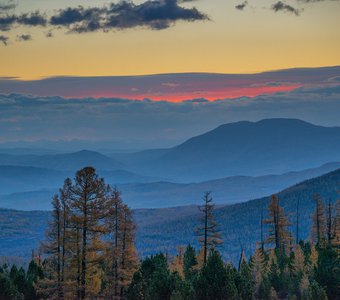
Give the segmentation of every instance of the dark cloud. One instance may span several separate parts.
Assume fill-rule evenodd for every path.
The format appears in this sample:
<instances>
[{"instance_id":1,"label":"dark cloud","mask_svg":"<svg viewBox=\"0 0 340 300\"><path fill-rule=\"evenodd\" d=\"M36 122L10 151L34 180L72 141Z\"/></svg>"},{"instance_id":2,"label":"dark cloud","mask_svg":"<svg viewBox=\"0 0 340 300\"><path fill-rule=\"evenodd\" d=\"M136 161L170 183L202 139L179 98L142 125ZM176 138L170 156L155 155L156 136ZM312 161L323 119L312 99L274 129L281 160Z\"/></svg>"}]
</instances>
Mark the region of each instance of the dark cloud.
<instances>
[{"instance_id":1,"label":"dark cloud","mask_svg":"<svg viewBox=\"0 0 340 300\"><path fill-rule=\"evenodd\" d=\"M300 11L292 6L282 2L283 1L279 1L274 4L273 4L271 8L276 12L282 11L292 13L294 13L297 17L300 13Z\"/></svg>"},{"instance_id":2,"label":"dark cloud","mask_svg":"<svg viewBox=\"0 0 340 300\"><path fill-rule=\"evenodd\" d=\"M16 8L16 4L12 1L7 2L9 3L3 4L0 3L0 13L5 11L12 10Z\"/></svg>"},{"instance_id":3,"label":"dark cloud","mask_svg":"<svg viewBox=\"0 0 340 300\"><path fill-rule=\"evenodd\" d=\"M42 15L37 11L36 12L23 14L21 15L8 15L0 17L0 31L9 31L16 24L27 26L46 26L47 22L46 17Z\"/></svg>"},{"instance_id":4,"label":"dark cloud","mask_svg":"<svg viewBox=\"0 0 340 300\"><path fill-rule=\"evenodd\" d=\"M188 21L205 20L209 19L206 15L200 12L195 8L185 8L178 5L178 0L162 0L152 1L150 0L138 5L131 2L123 1L119 3L111 3L109 7L95 8L86 8L79 6L76 8L68 8L59 11L57 15L51 17L50 24L57 26L62 26L66 27L72 32L82 33L87 32L91 32L100 30L107 31L115 29L125 29L137 27L145 27L158 30L167 28L177 21Z\"/></svg>"},{"instance_id":5,"label":"dark cloud","mask_svg":"<svg viewBox=\"0 0 340 300\"><path fill-rule=\"evenodd\" d=\"M20 41L28 41L32 40L32 36L29 34L20 34L22 35L17 35L17 40Z\"/></svg>"},{"instance_id":6,"label":"dark cloud","mask_svg":"<svg viewBox=\"0 0 340 300\"><path fill-rule=\"evenodd\" d=\"M235 8L242 11L248 4L248 1L244 1L244 2L235 6Z\"/></svg>"},{"instance_id":7,"label":"dark cloud","mask_svg":"<svg viewBox=\"0 0 340 300\"><path fill-rule=\"evenodd\" d=\"M0 31L10 31L15 25L32 26L47 26L61 28L66 28L70 32L82 33L98 31L100 30L106 32L116 29L120 30L137 27L144 27L158 30L167 28L178 21L187 21L208 20L208 16L198 11L195 7L191 8L182 7L177 3L192 2L193 0L150 0L137 5L132 2L127 1L123 1L119 3L112 3L107 6L85 8L81 6L62 9L48 19L46 16L38 11L17 15L10 15L8 14L0 16ZM48 34L45 36L49 37L52 35Z\"/></svg>"},{"instance_id":8,"label":"dark cloud","mask_svg":"<svg viewBox=\"0 0 340 300\"><path fill-rule=\"evenodd\" d=\"M0 36L0 42L4 43L2 44L6 46L7 46L9 38L5 36L1 35Z\"/></svg>"},{"instance_id":9,"label":"dark cloud","mask_svg":"<svg viewBox=\"0 0 340 300\"><path fill-rule=\"evenodd\" d=\"M47 22L45 16L41 15L39 11L34 12L29 14L23 14L17 18L16 22L23 25L32 26L46 26Z\"/></svg>"},{"instance_id":10,"label":"dark cloud","mask_svg":"<svg viewBox=\"0 0 340 300\"><path fill-rule=\"evenodd\" d=\"M12 15L7 15L5 16L0 16L0 31L9 31L14 23L16 22L17 18L16 16Z\"/></svg>"}]
</instances>

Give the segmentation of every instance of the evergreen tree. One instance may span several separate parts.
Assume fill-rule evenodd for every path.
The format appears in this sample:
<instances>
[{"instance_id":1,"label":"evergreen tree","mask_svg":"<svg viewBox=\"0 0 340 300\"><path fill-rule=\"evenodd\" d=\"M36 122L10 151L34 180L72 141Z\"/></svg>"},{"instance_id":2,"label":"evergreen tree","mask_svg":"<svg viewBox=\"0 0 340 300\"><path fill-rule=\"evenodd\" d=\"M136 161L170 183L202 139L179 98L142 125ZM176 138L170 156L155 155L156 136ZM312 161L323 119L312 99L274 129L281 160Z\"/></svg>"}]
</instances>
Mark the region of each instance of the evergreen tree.
<instances>
[{"instance_id":1,"label":"evergreen tree","mask_svg":"<svg viewBox=\"0 0 340 300\"><path fill-rule=\"evenodd\" d=\"M142 261L141 265L137 271L134 275L131 283L127 291L126 295L127 299L139 300L148 299L162 299L166 300L170 299L172 294L176 289L176 282L178 278L169 272L166 258L163 254L159 254L154 256L149 257Z\"/></svg>"},{"instance_id":2,"label":"evergreen tree","mask_svg":"<svg viewBox=\"0 0 340 300\"><path fill-rule=\"evenodd\" d=\"M195 283L196 299L200 300L213 299L219 300L226 299L238 299L238 292L235 283L235 270L230 266L226 269L220 256L218 252L213 250L210 254L206 263L201 270Z\"/></svg>"},{"instance_id":3,"label":"evergreen tree","mask_svg":"<svg viewBox=\"0 0 340 300\"><path fill-rule=\"evenodd\" d=\"M197 272L197 264L198 264L196 256L195 249L189 244L186 249L183 259L183 270L185 278L187 281L191 282L195 276Z\"/></svg>"},{"instance_id":4,"label":"evergreen tree","mask_svg":"<svg viewBox=\"0 0 340 300\"><path fill-rule=\"evenodd\" d=\"M215 250L222 242L221 236L217 229L218 224L215 220L213 212L214 207L213 200L211 196L211 192L206 192L203 197L203 205L198 207L202 214L200 221L200 225L197 228L196 233L199 238L198 240L201 244L203 251L203 260L204 264L206 263L208 254L210 250Z\"/></svg>"},{"instance_id":5,"label":"evergreen tree","mask_svg":"<svg viewBox=\"0 0 340 300\"><path fill-rule=\"evenodd\" d=\"M317 193L315 196L314 194L315 207L315 211L313 215L313 222L311 234L312 241L319 247L324 246L326 229L326 222L324 204L322 198Z\"/></svg>"},{"instance_id":6,"label":"evergreen tree","mask_svg":"<svg viewBox=\"0 0 340 300\"><path fill-rule=\"evenodd\" d=\"M292 239L291 235L287 228L290 224L287 217L284 212L283 208L279 205L279 198L275 195L273 195L269 204L268 211L269 209L269 219L263 222L270 225L269 237L267 237L266 242L268 244L273 244L277 252L281 255L286 255L289 250L290 243Z\"/></svg>"},{"instance_id":7,"label":"evergreen tree","mask_svg":"<svg viewBox=\"0 0 340 300\"><path fill-rule=\"evenodd\" d=\"M72 193L72 198L70 203L70 207L72 211L72 220L80 231L80 242L78 246L80 246L80 266L79 270L80 274L76 274L80 280L80 289L78 297L84 299L89 296L89 293L98 293L98 290L89 288L90 283L98 277L98 266L100 259L100 255L103 251L103 244L99 242L99 237L105 233L105 228L101 221L105 218L106 190L106 186L103 179L98 177L94 168L90 167L85 167L77 172L74 184L71 189Z\"/></svg>"},{"instance_id":8,"label":"evergreen tree","mask_svg":"<svg viewBox=\"0 0 340 300\"><path fill-rule=\"evenodd\" d=\"M45 262L45 276L39 281L38 288L40 294L45 298L49 297L52 299L63 299L63 288L61 284L61 253L62 245L61 247L62 239L62 214L60 200L58 194L53 197L52 203L53 209L52 214L52 218L50 222L47 237L47 241L43 243L42 247L44 252L48 255L47 262Z\"/></svg>"},{"instance_id":9,"label":"evergreen tree","mask_svg":"<svg viewBox=\"0 0 340 300\"><path fill-rule=\"evenodd\" d=\"M137 269L137 257L134 246L135 226L133 222L131 210L124 204L121 198L121 194L115 187L110 193L109 199L107 203L106 228L110 238L106 249L106 256L107 278L109 283L106 288L106 296L112 298L123 297L124 290L130 282L134 273Z\"/></svg>"}]
</instances>

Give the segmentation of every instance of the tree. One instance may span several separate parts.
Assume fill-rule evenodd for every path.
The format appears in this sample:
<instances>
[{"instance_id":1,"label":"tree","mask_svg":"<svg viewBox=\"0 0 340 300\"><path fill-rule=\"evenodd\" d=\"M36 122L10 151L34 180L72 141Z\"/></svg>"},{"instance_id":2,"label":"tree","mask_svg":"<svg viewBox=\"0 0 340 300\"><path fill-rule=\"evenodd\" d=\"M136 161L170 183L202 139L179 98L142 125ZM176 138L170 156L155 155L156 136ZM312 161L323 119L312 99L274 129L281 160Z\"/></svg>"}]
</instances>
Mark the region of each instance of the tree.
<instances>
[{"instance_id":1,"label":"tree","mask_svg":"<svg viewBox=\"0 0 340 300\"><path fill-rule=\"evenodd\" d=\"M192 281L197 271L196 267L198 263L197 260L196 256L195 249L189 244L186 249L183 259L183 270L185 278L188 281Z\"/></svg>"},{"instance_id":2,"label":"tree","mask_svg":"<svg viewBox=\"0 0 340 300\"><path fill-rule=\"evenodd\" d=\"M206 192L203 197L203 205L198 207L202 214L200 221L200 225L197 228L196 233L199 238L198 240L201 244L203 251L203 261L205 265L207 259L208 251L215 250L222 242L221 236L217 229L218 224L215 220L213 212L214 207L213 200L211 196L211 192Z\"/></svg>"},{"instance_id":3,"label":"tree","mask_svg":"<svg viewBox=\"0 0 340 300\"><path fill-rule=\"evenodd\" d=\"M172 294L176 288L176 277L172 274L170 272L168 268L166 257L162 253L144 259L140 266L138 270L134 275L131 283L129 287L126 295L127 299L139 300L148 299L159 299L170 300Z\"/></svg>"},{"instance_id":4,"label":"tree","mask_svg":"<svg viewBox=\"0 0 340 300\"><path fill-rule=\"evenodd\" d=\"M107 204L107 211L105 221L106 230L109 236L109 240L106 249L106 258L107 278L109 283L106 288L106 296L112 298L123 297L124 290L130 282L134 273L137 269L137 257L134 246L135 226L132 219L132 211L122 202L121 193L115 188L110 191Z\"/></svg>"},{"instance_id":5,"label":"tree","mask_svg":"<svg viewBox=\"0 0 340 300\"><path fill-rule=\"evenodd\" d=\"M250 263L252 274L253 280L255 287L255 295L259 295L261 285L267 273L267 271L265 259L262 248L256 248L255 252L252 258L251 257Z\"/></svg>"},{"instance_id":6,"label":"tree","mask_svg":"<svg viewBox=\"0 0 340 300\"><path fill-rule=\"evenodd\" d=\"M62 228L62 214L60 200L58 194L53 197L52 203L53 209L52 214L52 218L49 224L48 232L47 236L47 240L42 246L44 253L48 255L47 262L44 263L45 269L45 277L40 280L38 286L39 293L40 293L45 297L51 297L51 299L63 299L63 287L61 283L61 270Z\"/></svg>"},{"instance_id":7,"label":"tree","mask_svg":"<svg viewBox=\"0 0 340 300\"><path fill-rule=\"evenodd\" d=\"M291 235L287 228L290 224L287 217L284 212L283 208L279 205L279 199L276 195L272 195L268 208L269 212L269 219L265 220L264 219L264 223L271 225L270 226L269 236L267 237L266 242L268 244L274 244L276 251L281 255L286 255L289 249L289 246L292 239Z\"/></svg>"},{"instance_id":8,"label":"tree","mask_svg":"<svg viewBox=\"0 0 340 300\"><path fill-rule=\"evenodd\" d=\"M316 243L317 246L323 246L325 241L326 225L326 220L325 215L324 204L320 195L316 194L314 195L315 207L315 211L313 215L313 222L311 234L312 241Z\"/></svg>"},{"instance_id":9,"label":"tree","mask_svg":"<svg viewBox=\"0 0 340 300\"><path fill-rule=\"evenodd\" d=\"M103 244L99 242L99 237L105 234L105 226L99 221L104 219L105 215L106 193L106 186L103 178L99 178L94 168L90 167L85 167L77 172L76 175L74 184L71 189L72 195L70 203L70 207L72 210L72 221L80 232L80 236L78 237L80 240L80 267L78 276L80 280L80 291L78 297L81 299L85 299L88 295L88 288L89 284L98 274L98 264L100 259L99 255L103 250ZM93 290L90 292L97 292L99 291Z\"/></svg>"},{"instance_id":10,"label":"tree","mask_svg":"<svg viewBox=\"0 0 340 300\"><path fill-rule=\"evenodd\" d=\"M236 271L230 266L226 269L220 256L218 252L214 250L212 250L209 255L208 259L206 263L201 270L195 283L196 299L200 300L211 299L238 299L238 292L235 283L235 275Z\"/></svg>"}]
</instances>

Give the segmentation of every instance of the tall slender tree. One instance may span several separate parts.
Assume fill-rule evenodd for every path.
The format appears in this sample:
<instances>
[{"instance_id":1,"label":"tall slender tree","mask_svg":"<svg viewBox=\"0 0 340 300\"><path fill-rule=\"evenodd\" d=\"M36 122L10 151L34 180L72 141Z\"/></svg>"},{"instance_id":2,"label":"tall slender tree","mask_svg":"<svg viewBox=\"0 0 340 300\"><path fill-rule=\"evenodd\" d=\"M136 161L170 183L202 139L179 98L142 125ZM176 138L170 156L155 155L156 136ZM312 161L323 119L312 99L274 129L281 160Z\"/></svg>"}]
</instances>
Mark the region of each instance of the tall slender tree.
<instances>
[{"instance_id":1,"label":"tall slender tree","mask_svg":"<svg viewBox=\"0 0 340 300\"><path fill-rule=\"evenodd\" d=\"M315 210L313 216L313 222L312 226L311 237L314 243L318 246L324 246L326 230L326 225L325 210L323 201L319 194L315 194L314 196L315 206Z\"/></svg>"},{"instance_id":2,"label":"tall slender tree","mask_svg":"<svg viewBox=\"0 0 340 300\"><path fill-rule=\"evenodd\" d=\"M292 239L291 234L287 228L290 224L287 217L284 212L284 209L280 206L279 199L276 195L272 195L268 208L269 212L269 218L263 222L270 225L269 234L266 240L266 244L274 244L275 248L280 254L284 255L288 253L290 242Z\"/></svg>"},{"instance_id":3,"label":"tall slender tree","mask_svg":"<svg viewBox=\"0 0 340 300\"><path fill-rule=\"evenodd\" d=\"M199 210L202 212L200 220L200 225L196 228L196 233L199 238L198 239L201 244L203 251L203 259L204 265L207 260L208 252L217 248L222 242L221 236L218 230L218 225L215 219L213 212L214 208L213 199L210 192L206 192L203 197L203 205L199 206Z\"/></svg>"},{"instance_id":4,"label":"tall slender tree","mask_svg":"<svg viewBox=\"0 0 340 300\"><path fill-rule=\"evenodd\" d=\"M72 197L70 205L73 213L73 221L80 230L80 286L80 291L79 295L80 299L86 299L88 292L88 287L89 283L97 274L95 266L99 259L98 255L101 251L101 244L97 244L98 236L105 234L105 227L100 221L105 218L106 190L106 186L103 178L99 178L94 168L92 167L86 167L76 172L75 182L71 189L72 193Z\"/></svg>"}]
</instances>

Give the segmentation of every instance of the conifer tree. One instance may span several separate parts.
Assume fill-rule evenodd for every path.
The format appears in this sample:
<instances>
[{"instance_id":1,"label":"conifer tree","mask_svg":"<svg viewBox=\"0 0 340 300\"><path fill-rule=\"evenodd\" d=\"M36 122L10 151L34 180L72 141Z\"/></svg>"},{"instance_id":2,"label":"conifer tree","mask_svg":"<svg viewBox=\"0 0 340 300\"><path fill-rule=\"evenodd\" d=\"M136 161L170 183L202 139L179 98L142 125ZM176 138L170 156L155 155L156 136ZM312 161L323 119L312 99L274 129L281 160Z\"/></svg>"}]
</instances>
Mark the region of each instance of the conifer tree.
<instances>
[{"instance_id":1,"label":"conifer tree","mask_svg":"<svg viewBox=\"0 0 340 300\"><path fill-rule=\"evenodd\" d=\"M235 283L235 278L234 276L236 271L229 265L226 269L220 256L218 252L214 250L210 252L209 257L206 263L201 270L195 283L196 299L200 300L213 299L238 299L238 292Z\"/></svg>"},{"instance_id":2,"label":"conifer tree","mask_svg":"<svg viewBox=\"0 0 340 300\"><path fill-rule=\"evenodd\" d=\"M273 244L277 252L282 255L286 255L289 250L290 242L292 239L291 235L287 228L290 224L287 217L284 212L284 210L279 203L279 199L276 195L272 195L271 200L268 207L269 213L269 218L263 222L270 225L269 234L266 240L266 244Z\"/></svg>"},{"instance_id":3,"label":"conifer tree","mask_svg":"<svg viewBox=\"0 0 340 300\"><path fill-rule=\"evenodd\" d=\"M133 222L131 210L123 203L120 192L115 188L110 191L107 204L107 210L105 222L106 230L109 236L109 239L106 251L107 278L109 283L106 289L106 296L112 298L123 297L124 289L130 282L134 273L137 269L137 257L134 246L135 226Z\"/></svg>"},{"instance_id":4,"label":"conifer tree","mask_svg":"<svg viewBox=\"0 0 340 300\"><path fill-rule=\"evenodd\" d=\"M197 271L196 268L198 263L197 260L196 256L195 249L189 244L186 249L183 259L183 270L185 278L188 281L192 281L193 278Z\"/></svg>"},{"instance_id":5,"label":"conifer tree","mask_svg":"<svg viewBox=\"0 0 340 300\"><path fill-rule=\"evenodd\" d=\"M312 220L313 222L311 234L312 241L319 247L324 246L326 230L326 222L324 204L322 198L317 193L314 197L315 205L315 209Z\"/></svg>"},{"instance_id":6,"label":"conifer tree","mask_svg":"<svg viewBox=\"0 0 340 300\"><path fill-rule=\"evenodd\" d=\"M267 273L267 271L265 259L263 252L261 248L256 248L255 252L252 258L251 259L250 263L252 274L254 284L255 294L256 296L257 294L258 296L260 287Z\"/></svg>"},{"instance_id":7,"label":"conifer tree","mask_svg":"<svg viewBox=\"0 0 340 300\"><path fill-rule=\"evenodd\" d=\"M340 198L336 203L336 215L334 219L333 233L334 237L332 243L332 245L338 249L339 252L340 250Z\"/></svg>"},{"instance_id":8,"label":"conifer tree","mask_svg":"<svg viewBox=\"0 0 340 300\"><path fill-rule=\"evenodd\" d=\"M199 238L198 240L201 244L203 251L203 261L205 265L207 258L208 252L217 248L222 242L221 236L217 228L218 225L214 217L213 210L214 208L213 199L210 192L206 192L203 197L203 205L198 207L202 214L200 221L200 225L197 228L196 233Z\"/></svg>"},{"instance_id":9,"label":"conifer tree","mask_svg":"<svg viewBox=\"0 0 340 300\"><path fill-rule=\"evenodd\" d=\"M71 190L72 194L72 198L70 203L70 207L72 211L72 219L75 226L80 232L80 236L78 236L80 249L80 264L77 276L80 284L80 288L79 295L80 299L85 299L91 291L88 287L88 284L93 277L97 276L97 270L96 265L99 262L100 256L104 249L102 243L97 243L99 236L105 234L105 226L99 221L105 218L106 190L106 186L103 179L98 177L94 168L90 167L85 167L77 172L76 175L74 184Z\"/></svg>"},{"instance_id":10,"label":"conifer tree","mask_svg":"<svg viewBox=\"0 0 340 300\"><path fill-rule=\"evenodd\" d=\"M58 195L54 195L52 203L53 209L52 214L52 218L49 225L49 230L47 236L47 240L42 246L44 251L48 256L47 260L44 264L45 275L43 279L39 281L38 286L39 293L42 294L44 299L48 297L52 299L63 299L63 287L61 283L61 253L62 245L61 247L62 239L62 214L60 200Z\"/></svg>"}]
</instances>

